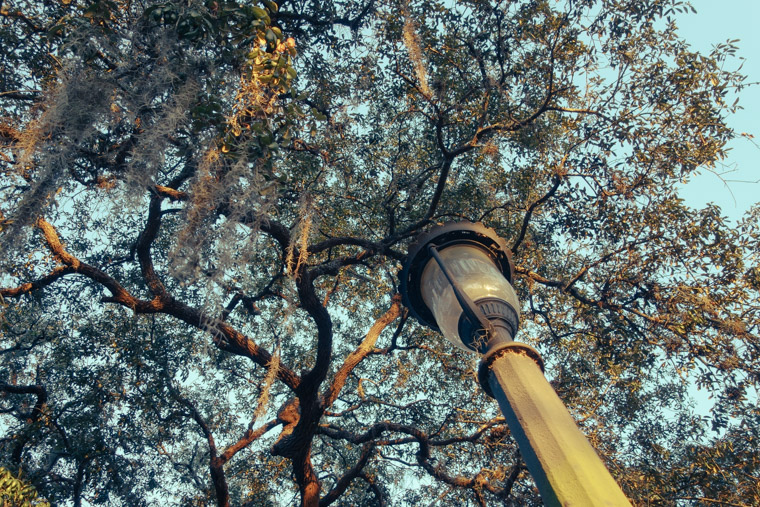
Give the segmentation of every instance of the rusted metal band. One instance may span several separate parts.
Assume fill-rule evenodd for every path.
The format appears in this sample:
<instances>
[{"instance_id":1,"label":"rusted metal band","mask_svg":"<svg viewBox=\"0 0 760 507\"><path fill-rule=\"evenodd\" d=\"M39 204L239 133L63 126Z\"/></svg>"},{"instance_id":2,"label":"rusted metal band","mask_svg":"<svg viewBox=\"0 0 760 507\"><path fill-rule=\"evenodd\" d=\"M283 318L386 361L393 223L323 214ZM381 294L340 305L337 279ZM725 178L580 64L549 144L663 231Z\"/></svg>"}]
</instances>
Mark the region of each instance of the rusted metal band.
<instances>
[{"instance_id":1,"label":"rusted metal band","mask_svg":"<svg viewBox=\"0 0 760 507\"><path fill-rule=\"evenodd\" d=\"M523 354L533 359L540 368L543 374L544 370L544 362L539 352L534 348L526 344L518 342L501 343L492 350L483 355L480 362L478 370L478 381L486 394L491 398L495 398L489 386L489 376L491 365L499 358L509 353Z\"/></svg>"}]
</instances>

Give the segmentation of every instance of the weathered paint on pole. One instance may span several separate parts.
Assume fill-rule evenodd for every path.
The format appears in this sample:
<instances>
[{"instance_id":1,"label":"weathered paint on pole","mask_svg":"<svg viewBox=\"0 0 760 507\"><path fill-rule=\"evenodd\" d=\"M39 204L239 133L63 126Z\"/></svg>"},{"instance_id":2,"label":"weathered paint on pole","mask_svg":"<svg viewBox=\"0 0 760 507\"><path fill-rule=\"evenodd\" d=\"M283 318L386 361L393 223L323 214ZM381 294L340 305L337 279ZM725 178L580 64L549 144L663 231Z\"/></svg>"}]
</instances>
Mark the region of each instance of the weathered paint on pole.
<instances>
[{"instance_id":1,"label":"weathered paint on pole","mask_svg":"<svg viewBox=\"0 0 760 507\"><path fill-rule=\"evenodd\" d=\"M535 360L519 348L503 348L490 358L488 380L490 389L497 401L519 446L521 453L546 505L587 507L608 506L630 506L630 503L545 377Z\"/></svg>"}]
</instances>

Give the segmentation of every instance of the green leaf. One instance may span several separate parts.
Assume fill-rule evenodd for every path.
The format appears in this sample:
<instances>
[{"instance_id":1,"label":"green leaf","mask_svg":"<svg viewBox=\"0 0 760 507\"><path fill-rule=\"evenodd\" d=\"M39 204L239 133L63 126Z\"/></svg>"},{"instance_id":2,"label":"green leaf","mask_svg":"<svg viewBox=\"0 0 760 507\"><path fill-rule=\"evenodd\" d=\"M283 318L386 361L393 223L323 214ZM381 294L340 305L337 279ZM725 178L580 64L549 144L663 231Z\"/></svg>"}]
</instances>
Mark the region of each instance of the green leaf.
<instances>
[{"instance_id":1,"label":"green leaf","mask_svg":"<svg viewBox=\"0 0 760 507\"><path fill-rule=\"evenodd\" d=\"M252 6L252 12L253 14L257 19L265 21L266 23L270 23L270 19L269 16L265 10L260 7L256 6Z\"/></svg>"}]
</instances>

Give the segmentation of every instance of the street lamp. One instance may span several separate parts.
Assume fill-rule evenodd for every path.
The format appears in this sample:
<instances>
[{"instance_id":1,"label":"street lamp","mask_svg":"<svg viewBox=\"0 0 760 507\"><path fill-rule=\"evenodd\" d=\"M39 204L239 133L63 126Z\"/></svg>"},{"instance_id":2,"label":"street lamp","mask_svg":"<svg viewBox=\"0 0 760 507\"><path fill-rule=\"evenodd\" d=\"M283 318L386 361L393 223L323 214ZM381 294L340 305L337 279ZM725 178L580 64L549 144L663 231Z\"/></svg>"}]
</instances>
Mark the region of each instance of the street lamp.
<instances>
[{"instance_id":1,"label":"street lamp","mask_svg":"<svg viewBox=\"0 0 760 507\"><path fill-rule=\"evenodd\" d=\"M477 378L486 393L497 400L529 470L546 505L607 506L631 506L628 501L543 374L543 362L538 351L528 345L513 341L519 325L519 302L512 286L513 268L511 253L503 239L481 224L465 221L437 226L420 236L410 248L401 275L401 291L404 304L421 323L441 333L457 347L482 354Z\"/></svg>"}]
</instances>

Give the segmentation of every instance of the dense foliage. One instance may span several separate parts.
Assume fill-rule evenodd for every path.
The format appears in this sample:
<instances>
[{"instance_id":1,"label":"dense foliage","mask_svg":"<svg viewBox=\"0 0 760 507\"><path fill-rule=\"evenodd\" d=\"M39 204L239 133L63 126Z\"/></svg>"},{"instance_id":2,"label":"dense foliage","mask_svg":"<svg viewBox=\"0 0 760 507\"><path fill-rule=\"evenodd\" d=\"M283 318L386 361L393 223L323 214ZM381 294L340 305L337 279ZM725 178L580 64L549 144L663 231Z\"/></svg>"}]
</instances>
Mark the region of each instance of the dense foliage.
<instances>
[{"instance_id":1,"label":"dense foliage","mask_svg":"<svg viewBox=\"0 0 760 507\"><path fill-rule=\"evenodd\" d=\"M13 476L7 469L0 467L0 497L3 507L9 506L20 507L49 507L49 503L45 501L41 501L37 499L37 493L32 485L27 484L19 478Z\"/></svg>"},{"instance_id":2,"label":"dense foliage","mask_svg":"<svg viewBox=\"0 0 760 507\"><path fill-rule=\"evenodd\" d=\"M677 184L720 161L734 132L725 124L733 106L725 97L742 87L730 42L703 56L678 37L674 18L688 7L675 0L287 0L250 5L218 0L1 0L0 5L0 287L0 464L31 483L45 500L63 504L286 505L540 504L540 499L501 414L472 378L478 362L407 317L397 294L399 269L412 238L436 223L461 219L481 221L506 238L514 254L523 321L518 338L542 351L551 382L634 505L760 504L760 412L756 401L760 372L760 207L731 227L716 206L690 210L677 195Z\"/></svg>"}]
</instances>

